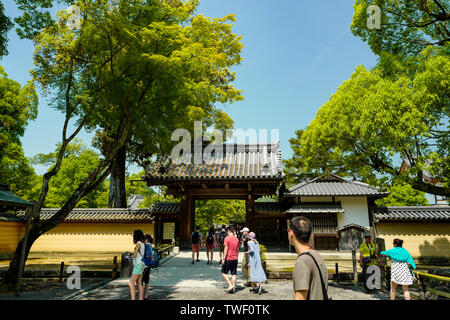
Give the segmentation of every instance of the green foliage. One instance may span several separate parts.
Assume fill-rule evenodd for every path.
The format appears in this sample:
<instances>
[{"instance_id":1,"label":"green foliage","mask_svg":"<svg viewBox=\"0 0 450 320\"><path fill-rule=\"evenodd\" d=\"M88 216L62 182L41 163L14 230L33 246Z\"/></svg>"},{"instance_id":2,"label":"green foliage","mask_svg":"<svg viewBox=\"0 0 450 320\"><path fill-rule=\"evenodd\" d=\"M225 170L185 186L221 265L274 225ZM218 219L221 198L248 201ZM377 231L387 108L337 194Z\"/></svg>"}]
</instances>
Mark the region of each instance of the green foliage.
<instances>
[{"instance_id":1,"label":"green foliage","mask_svg":"<svg viewBox=\"0 0 450 320\"><path fill-rule=\"evenodd\" d=\"M321 174L323 168L313 168L309 171L305 171L305 162L302 156L301 151L301 137L305 130L296 130L294 138L289 139L290 144L293 151L293 156L291 159L283 160L284 167L284 171L286 175L286 184L288 188L299 183L303 181L317 176Z\"/></svg>"},{"instance_id":2,"label":"green foliage","mask_svg":"<svg viewBox=\"0 0 450 320\"><path fill-rule=\"evenodd\" d=\"M351 25L351 29L354 35L360 37L363 41L367 42L374 53L378 55L384 52L405 56L410 55L417 55L426 47L431 45L438 46L442 46L449 42L450 23L449 12L450 9L448 1L436 0L415 1L407 0L355 0L353 20ZM367 21L368 17L367 10L370 5L377 5L381 10L381 29L370 30L367 26Z\"/></svg>"},{"instance_id":3,"label":"green foliage","mask_svg":"<svg viewBox=\"0 0 450 320\"><path fill-rule=\"evenodd\" d=\"M398 183L387 189L390 193L387 197L380 199L376 200L376 205L383 206L406 206L425 205L429 204L424 192L419 191L412 188L409 184L405 183Z\"/></svg>"},{"instance_id":4,"label":"green foliage","mask_svg":"<svg viewBox=\"0 0 450 320\"><path fill-rule=\"evenodd\" d=\"M7 32L12 28L13 24L8 16L6 16L4 10L5 12L4 6L2 2L0 2L0 57L7 55L8 53L7 47L8 39Z\"/></svg>"},{"instance_id":5,"label":"green foliage","mask_svg":"<svg viewBox=\"0 0 450 320\"><path fill-rule=\"evenodd\" d=\"M34 120L37 116L37 109L38 101L34 86L30 83L22 87L16 81L9 79L4 71L3 67L0 66L0 181L9 184L12 191L16 193L20 196L24 196L26 192L33 184L35 177L35 173L28 160L25 156L19 139L23 136L26 127L29 121Z\"/></svg>"},{"instance_id":6,"label":"green foliage","mask_svg":"<svg viewBox=\"0 0 450 320\"><path fill-rule=\"evenodd\" d=\"M241 91L232 86L236 74L229 69L241 61L241 37L231 32L234 15L214 19L194 14L199 1L155 1L137 0L111 2L106 0L98 1L88 0L75 2L81 11L82 20L80 29L70 29L66 23L70 16L65 10L58 13L56 21L45 28L34 38L36 45L34 59L36 67L32 72L35 81L40 84L46 93L59 92L53 98L53 105L63 112L86 122L86 128L97 131L94 144L106 156L117 144L117 139L125 138L130 159L145 167L153 154L169 152L175 143L170 138L174 128L191 128L194 120L203 120L205 129L213 125L221 131L232 127L232 120L222 111L216 108L215 104L242 100Z\"/></svg>"},{"instance_id":7,"label":"green foliage","mask_svg":"<svg viewBox=\"0 0 450 320\"><path fill-rule=\"evenodd\" d=\"M265 255L267 252L267 248L263 245L259 244L261 245L259 245L260 251L261 262L264 262L266 260L266 256Z\"/></svg>"},{"instance_id":8,"label":"green foliage","mask_svg":"<svg viewBox=\"0 0 450 320\"><path fill-rule=\"evenodd\" d=\"M445 195L449 193L448 184L449 172L449 108L450 88L449 84L450 58L445 48L438 50L430 47L419 56L416 61L415 71L411 77L400 69L389 77L384 75L384 71L376 68L370 72L362 66L358 66L352 76L339 87L337 91L319 110L316 116L303 133L298 141L299 147L295 154L302 160L303 170L310 173L321 169L325 172L341 172L359 178L372 184L389 186L394 179L401 176L416 189L432 193ZM399 167L394 164L394 158L408 159L413 166L405 175L399 173ZM432 172L434 177L443 183L443 188L423 183L422 177L423 171Z\"/></svg>"},{"instance_id":9,"label":"green foliage","mask_svg":"<svg viewBox=\"0 0 450 320\"><path fill-rule=\"evenodd\" d=\"M201 234L206 234L209 228L214 224L229 224L230 220L233 221L245 221L245 201L235 200L210 200L206 201L200 200L196 201L195 220L195 224L200 227Z\"/></svg>"},{"instance_id":10,"label":"green foliage","mask_svg":"<svg viewBox=\"0 0 450 320\"><path fill-rule=\"evenodd\" d=\"M59 208L63 206L74 191L78 186L98 164L100 161L99 155L94 151L89 149L78 140L75 140L74 143L69 144L60 169L57 175L51 181L48 194L43 207ZM105 183L103 183L91 193L82 198L78 203L76 207L95 208L108 206L107 188ZM61 145L58 145L56 151L45 155L39 154L33 158L33 164L47 165L53 162ZM27 197L37 199L42 185L42 177L36 180L36 184Z\"/></svg>"}]
</instances>

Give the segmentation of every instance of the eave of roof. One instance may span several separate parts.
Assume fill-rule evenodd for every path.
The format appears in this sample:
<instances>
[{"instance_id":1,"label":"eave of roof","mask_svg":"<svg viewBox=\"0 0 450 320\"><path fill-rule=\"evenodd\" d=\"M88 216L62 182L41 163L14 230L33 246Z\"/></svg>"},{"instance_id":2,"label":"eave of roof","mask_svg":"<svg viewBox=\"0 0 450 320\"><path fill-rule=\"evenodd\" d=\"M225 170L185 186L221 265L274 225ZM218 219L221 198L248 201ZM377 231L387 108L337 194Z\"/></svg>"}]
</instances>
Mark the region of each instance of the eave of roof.
<instances>
[{"instance_id":1,"label":"eave of roof","mask_svg":"<svg viewBox=\"0 0 450 320\"><path fill-rule=\"evenodd\" d=\"M384 221L450 221L450 206L445 206L438 205L434 206L399 206L377 207L373 207L372 210L375 222Z\"/></svg>"},{"instance_id":2,"label":"eave of roof","mask_svg":"<svg viewBox=\"0 0 450 320\"><path fill-rule=\"evenodd\" d=\"M10 191L10 189L8 185L3 183L0 183L0 204L3 208L4 207L25 208L32 207L34 203L32 203L20 198Z\"/></svg>"},{"instance_id":3,"label":"eave of roof","mask_svg":"<svg viewBox=\"0 0 450 320\"><path fill-rule=\"evenodd\" d=\"M343 196L341 197L357 196L384 197L390 193L381 191L365 183L357 181L349 181L335 175L331 175L330 177L323 176L308 180L289 188L284 194L285 197L330 196Z\"/></svg>"},{"instance_id":4,"label":"eave of roof","mask_svg":"<svg viewBox=\"0 0 450 320\"><path fill-rule=\"evenodd\" d=\"M294 205L291 209L287 210L287 213L301 214L310 213L315 213L319 214L324 213L344 213L344 209L342 207L340 203L300 203L302 204Z\"/></svg>"},{"instance_id":5,"label":"eave of roof","mask_svg":"<svg viewBox=\"0 0 450 320\"><path fill-rule=\"evenodd\" d=\"M160 156L157 161L156 165L142 177L148 184L152 184L164 182L172 182L199 181L204 182L217 181L230 182L234 181L238 182L247 181L272 181L276 183L285 178L282 168L281 150L278 142L270 144L224 144L213 147L222 148L223 153L212 161L203 161L200 163L193 163L191 159L197 159L200 154L194 149L194 153L185 157L185 161L181 163L177 163L168 156ZM233 150L230 155L226 153L228 147ZM204 148L209 145L202 145L200 150L204 151Z\"/></svg>"},{"instance_id":6,"label":"eave of roof","mask_svg":"<svg viewBox=\"0 0 450 320\"><path fill-rule=\"evenodd\" d=\"M64 222L149 222L154 220L154 217L149 209L137 209L95 208L74 208L65 219ZM41 210L40 219L45 221L51 218L60 208L44 208Z\"/></svg>"}]
</instances>

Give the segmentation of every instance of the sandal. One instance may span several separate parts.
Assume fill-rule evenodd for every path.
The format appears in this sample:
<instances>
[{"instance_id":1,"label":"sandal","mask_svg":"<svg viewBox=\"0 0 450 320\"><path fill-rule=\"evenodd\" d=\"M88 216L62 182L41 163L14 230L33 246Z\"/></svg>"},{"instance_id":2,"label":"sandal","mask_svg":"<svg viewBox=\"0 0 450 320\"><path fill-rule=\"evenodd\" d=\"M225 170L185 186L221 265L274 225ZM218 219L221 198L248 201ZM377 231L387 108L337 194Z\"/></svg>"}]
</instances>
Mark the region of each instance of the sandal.
<instances>
[{"instance_id":1,"label":"sandal","mask_svg":"<svg viewBox=\"0 0 450 320\"><path fill-rule=\"evenodd\" d=\"M235 288L234 287L232 288L227 290L228 293L230 294L234 294L235 292Z\"/></svg>"}]
</instances>

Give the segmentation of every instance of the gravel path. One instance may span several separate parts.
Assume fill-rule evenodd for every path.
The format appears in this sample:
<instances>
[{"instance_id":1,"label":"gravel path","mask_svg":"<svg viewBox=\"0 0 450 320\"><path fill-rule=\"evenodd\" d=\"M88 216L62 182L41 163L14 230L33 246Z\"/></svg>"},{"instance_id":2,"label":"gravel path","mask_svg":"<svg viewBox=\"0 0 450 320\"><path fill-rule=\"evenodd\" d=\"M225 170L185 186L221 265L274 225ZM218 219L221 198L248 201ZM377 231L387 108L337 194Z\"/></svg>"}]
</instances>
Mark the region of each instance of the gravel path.
<instances>
[{"instance_id":1,"label":"gravel path","mask_svg":"<svg viewBox=\"0 0 450 320\"><path fill-rule=\"evenodd\" d=\"M205 258L194 265L191 264L191 252L182 252L161 266L158 272L151 271L149 299L154 300L177 300L181 299L188 300L289 300L293 299L292 281L286 280L269 280L267 284L263 284L264 292L260 295L249 292L248 288L244 287L244 280L241 276L240 267L238 271L238 278L236 294L228 294L224 291L226 284L220 273L220 266L217 262L207 266ZM128 279L120 279L110 282L105 286L91 291L86 294L73 298L84 300L128 300L130 296L128 285ZM334 300L378 300L389 298L384 294L370 295L363 292L335 286L330 283L329 288L329 296Z\"/></svg>"}]
</instances>

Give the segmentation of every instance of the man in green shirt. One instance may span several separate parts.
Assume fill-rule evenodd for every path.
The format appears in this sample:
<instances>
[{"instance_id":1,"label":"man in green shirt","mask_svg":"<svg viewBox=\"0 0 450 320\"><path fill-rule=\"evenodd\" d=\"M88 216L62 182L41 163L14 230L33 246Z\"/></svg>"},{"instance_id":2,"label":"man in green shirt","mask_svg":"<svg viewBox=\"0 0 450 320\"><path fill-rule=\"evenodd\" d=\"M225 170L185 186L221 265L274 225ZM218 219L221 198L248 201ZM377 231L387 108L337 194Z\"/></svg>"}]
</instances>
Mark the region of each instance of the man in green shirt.
<instances>
[{"instance_id":1,"label":"man in green shirt","mask_svg":"<svg viewBox=\"0 0 450 320\"><path fill-rule=\"evenodd\" d=\"M363 279L364 287L369 294L374 290L370 290L367 286L367 281L366 281L368 277L367 272L367 268L372 265L376 265L378 264L383 265L378 255L378 249L376 245L372 241L371 234L367 231L364 236L364 240L360 247L360 266L363 270Z\"/></svg>"}]
</instances>

